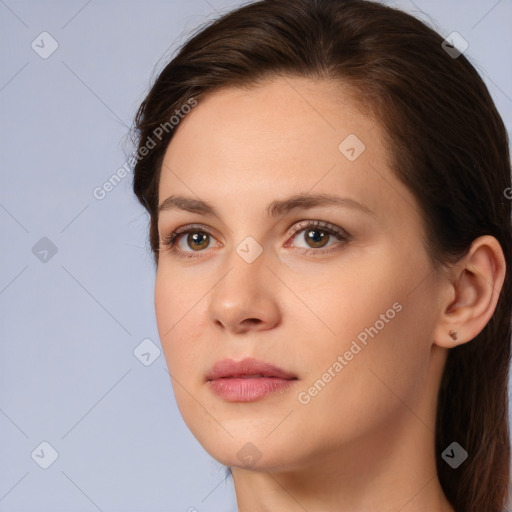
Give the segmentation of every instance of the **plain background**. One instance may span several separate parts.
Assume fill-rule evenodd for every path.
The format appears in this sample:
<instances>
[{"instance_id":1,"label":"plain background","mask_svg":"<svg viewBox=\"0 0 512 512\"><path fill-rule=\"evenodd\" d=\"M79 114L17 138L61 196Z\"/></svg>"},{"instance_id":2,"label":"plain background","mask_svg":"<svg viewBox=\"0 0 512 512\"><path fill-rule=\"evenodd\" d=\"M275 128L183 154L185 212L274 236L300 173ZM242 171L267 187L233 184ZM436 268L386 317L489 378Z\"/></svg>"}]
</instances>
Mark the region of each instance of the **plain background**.
<instances>
[{"instance_id":1,"label":"plain background","mask_svg":"<svg viewBox=\"0 0 512 512\"><path fill-rule=\"evenodd\" d=\"M100 201L92 193L122 167L131 148L125 139L137 108L155 78L176 49L199 26L242 2L215 0L136 1L132 0L28 1L0 0L0 66L1 164L0 219L3 246L0 255L0 511L138 511L229 511L237 509L231 480L224 481L224 467L212 459L189 432L178 411L158 338L153 306L154 269L147 242L148 217L133 197L131 173ZM509 131L512 126L512 4L510 0L406 1L389 2L434 25L444 37L456 30L470 43L466 53L487 84ZM41 442L49 443L59 456L46 470L40 466L52 461L52 449ZM41 57L55 44L59 46L49 57Z\"/></svg>"}]
</instances>

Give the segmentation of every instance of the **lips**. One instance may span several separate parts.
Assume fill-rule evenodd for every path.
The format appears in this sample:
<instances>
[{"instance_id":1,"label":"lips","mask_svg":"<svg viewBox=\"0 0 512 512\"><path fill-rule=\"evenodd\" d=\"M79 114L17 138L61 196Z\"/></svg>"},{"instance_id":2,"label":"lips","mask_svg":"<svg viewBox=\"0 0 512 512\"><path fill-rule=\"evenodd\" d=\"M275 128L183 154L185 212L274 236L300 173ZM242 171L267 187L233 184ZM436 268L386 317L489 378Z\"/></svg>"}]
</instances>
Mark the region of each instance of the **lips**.
<instances>
[{"instance_id":1,"label":"lips","mask_svg":"<svg viewBox=\"0 0 512 512\"><path fill-rule=\"evenodd\" d=\"M212 392L227 402L256 402L272 395L278 399L284 398L286 394L294 385L297 377L291 373L268 363L251 358L247 358L237 362L231 359L226 359L219 361L212 367L207 376L207 384Z\"/></svg>"},{"instance_id":2,"label":"lips","mask_svg":"<svg viewBox=\"0 0 512 512\"><path fill-rule=\"evenodd\" d=\"M231 359L220 360L211 368L206 377L207 381L220 379L239 378L245 379L270 378L276 378L288 380L298 379L295 375L271 364L252 358L247 358L237 362Z\"/></svg>"}]
</instances>

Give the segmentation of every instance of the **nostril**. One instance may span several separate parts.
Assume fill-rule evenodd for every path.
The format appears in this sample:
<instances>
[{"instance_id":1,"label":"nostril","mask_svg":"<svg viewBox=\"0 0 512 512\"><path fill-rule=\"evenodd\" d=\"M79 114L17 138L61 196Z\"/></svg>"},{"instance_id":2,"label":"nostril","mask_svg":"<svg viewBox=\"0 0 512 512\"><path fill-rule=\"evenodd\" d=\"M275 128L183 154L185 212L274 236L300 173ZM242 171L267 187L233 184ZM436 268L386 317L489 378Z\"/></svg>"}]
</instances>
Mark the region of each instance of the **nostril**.
<instances>
[{"instance_id":1,"label":"nostril","mask_svg":"<svg viewBox=\"0 0 512 512\"><path fill-rule=\"evenodd\" d=\"M253 318L248 318L250 319L246 319L245 321L251 323L261 323L261 319Z\"/></svg>"}]
</instances>

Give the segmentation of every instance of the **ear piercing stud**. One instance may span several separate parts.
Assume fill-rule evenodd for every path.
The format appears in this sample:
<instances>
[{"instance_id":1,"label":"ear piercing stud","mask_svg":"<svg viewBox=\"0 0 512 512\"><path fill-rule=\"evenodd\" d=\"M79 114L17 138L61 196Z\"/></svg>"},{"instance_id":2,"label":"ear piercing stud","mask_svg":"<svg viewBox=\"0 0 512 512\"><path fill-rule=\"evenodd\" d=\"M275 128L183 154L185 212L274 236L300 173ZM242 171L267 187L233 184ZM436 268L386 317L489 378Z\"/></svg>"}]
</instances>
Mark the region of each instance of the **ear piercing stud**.
<instances>
[{"instance_id":1,"label":"ear piercing stud","mask_svg":"<svg viewBox=\"0 0 512 512\"><path fill-rule=\"evenodd\" d=\"M458 332L454 330L450 330L449 334L451 338L455 341L458 339L457 333Z\"/></svg>"}]
</instances>

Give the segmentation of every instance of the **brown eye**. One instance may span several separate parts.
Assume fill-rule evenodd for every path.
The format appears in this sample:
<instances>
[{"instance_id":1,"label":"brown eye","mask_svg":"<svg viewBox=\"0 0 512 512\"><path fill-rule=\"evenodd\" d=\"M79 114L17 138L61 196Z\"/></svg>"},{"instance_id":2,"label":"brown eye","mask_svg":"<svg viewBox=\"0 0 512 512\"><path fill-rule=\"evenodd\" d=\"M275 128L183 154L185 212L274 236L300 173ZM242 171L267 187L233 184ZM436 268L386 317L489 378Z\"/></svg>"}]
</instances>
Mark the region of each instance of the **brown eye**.
<instances>
[{"instance_id":1,"label":"brown eye","mask_svg":"<svg viewBox=\"0 0 512 512\"><path fill-rule=\"evenodd\" d=\"M330 233L318 229L310 230L304 233L304 237L309 246L313 248L320 248L325 246L329 239Z\"/></svg>"},{"instance_id":2,"label":"brown eye","mask_svg":"<svg viewBox=\"0 0 512 512\"><path fill-rule=\"evenodd\" d=\"M206 251L215 239L210 233L202 229L202 226L191 225L187 225L167 235L163 235L160 241L161 249L168 248L171 253L178 256L189 257L201 256L201 253Z\"/></svg>"},{"instance_id":3,"label":"brown eye","mask_svg":"<svg viewBox=\"0 0 512 512\"><path fill-rule=\"evenodd\" d=\"M187 237L187 243L189 247L195 250L201 250L209 246L209 235L204 232L196 231L198 232L190 232Z\"/></svg>"},{"instance_id":4,"label":"brown eye","mask_svg":"<svg viewBox=\"0 0 512 512\"><path fill-rule=\"evenodd\" d=\"M344 230L332 224L322 221L306 221L294 227L292 234L292 244L300 254L311 255L326 253L335 250L349 241L350 235Z\"/></svg>"}]
</instances>

